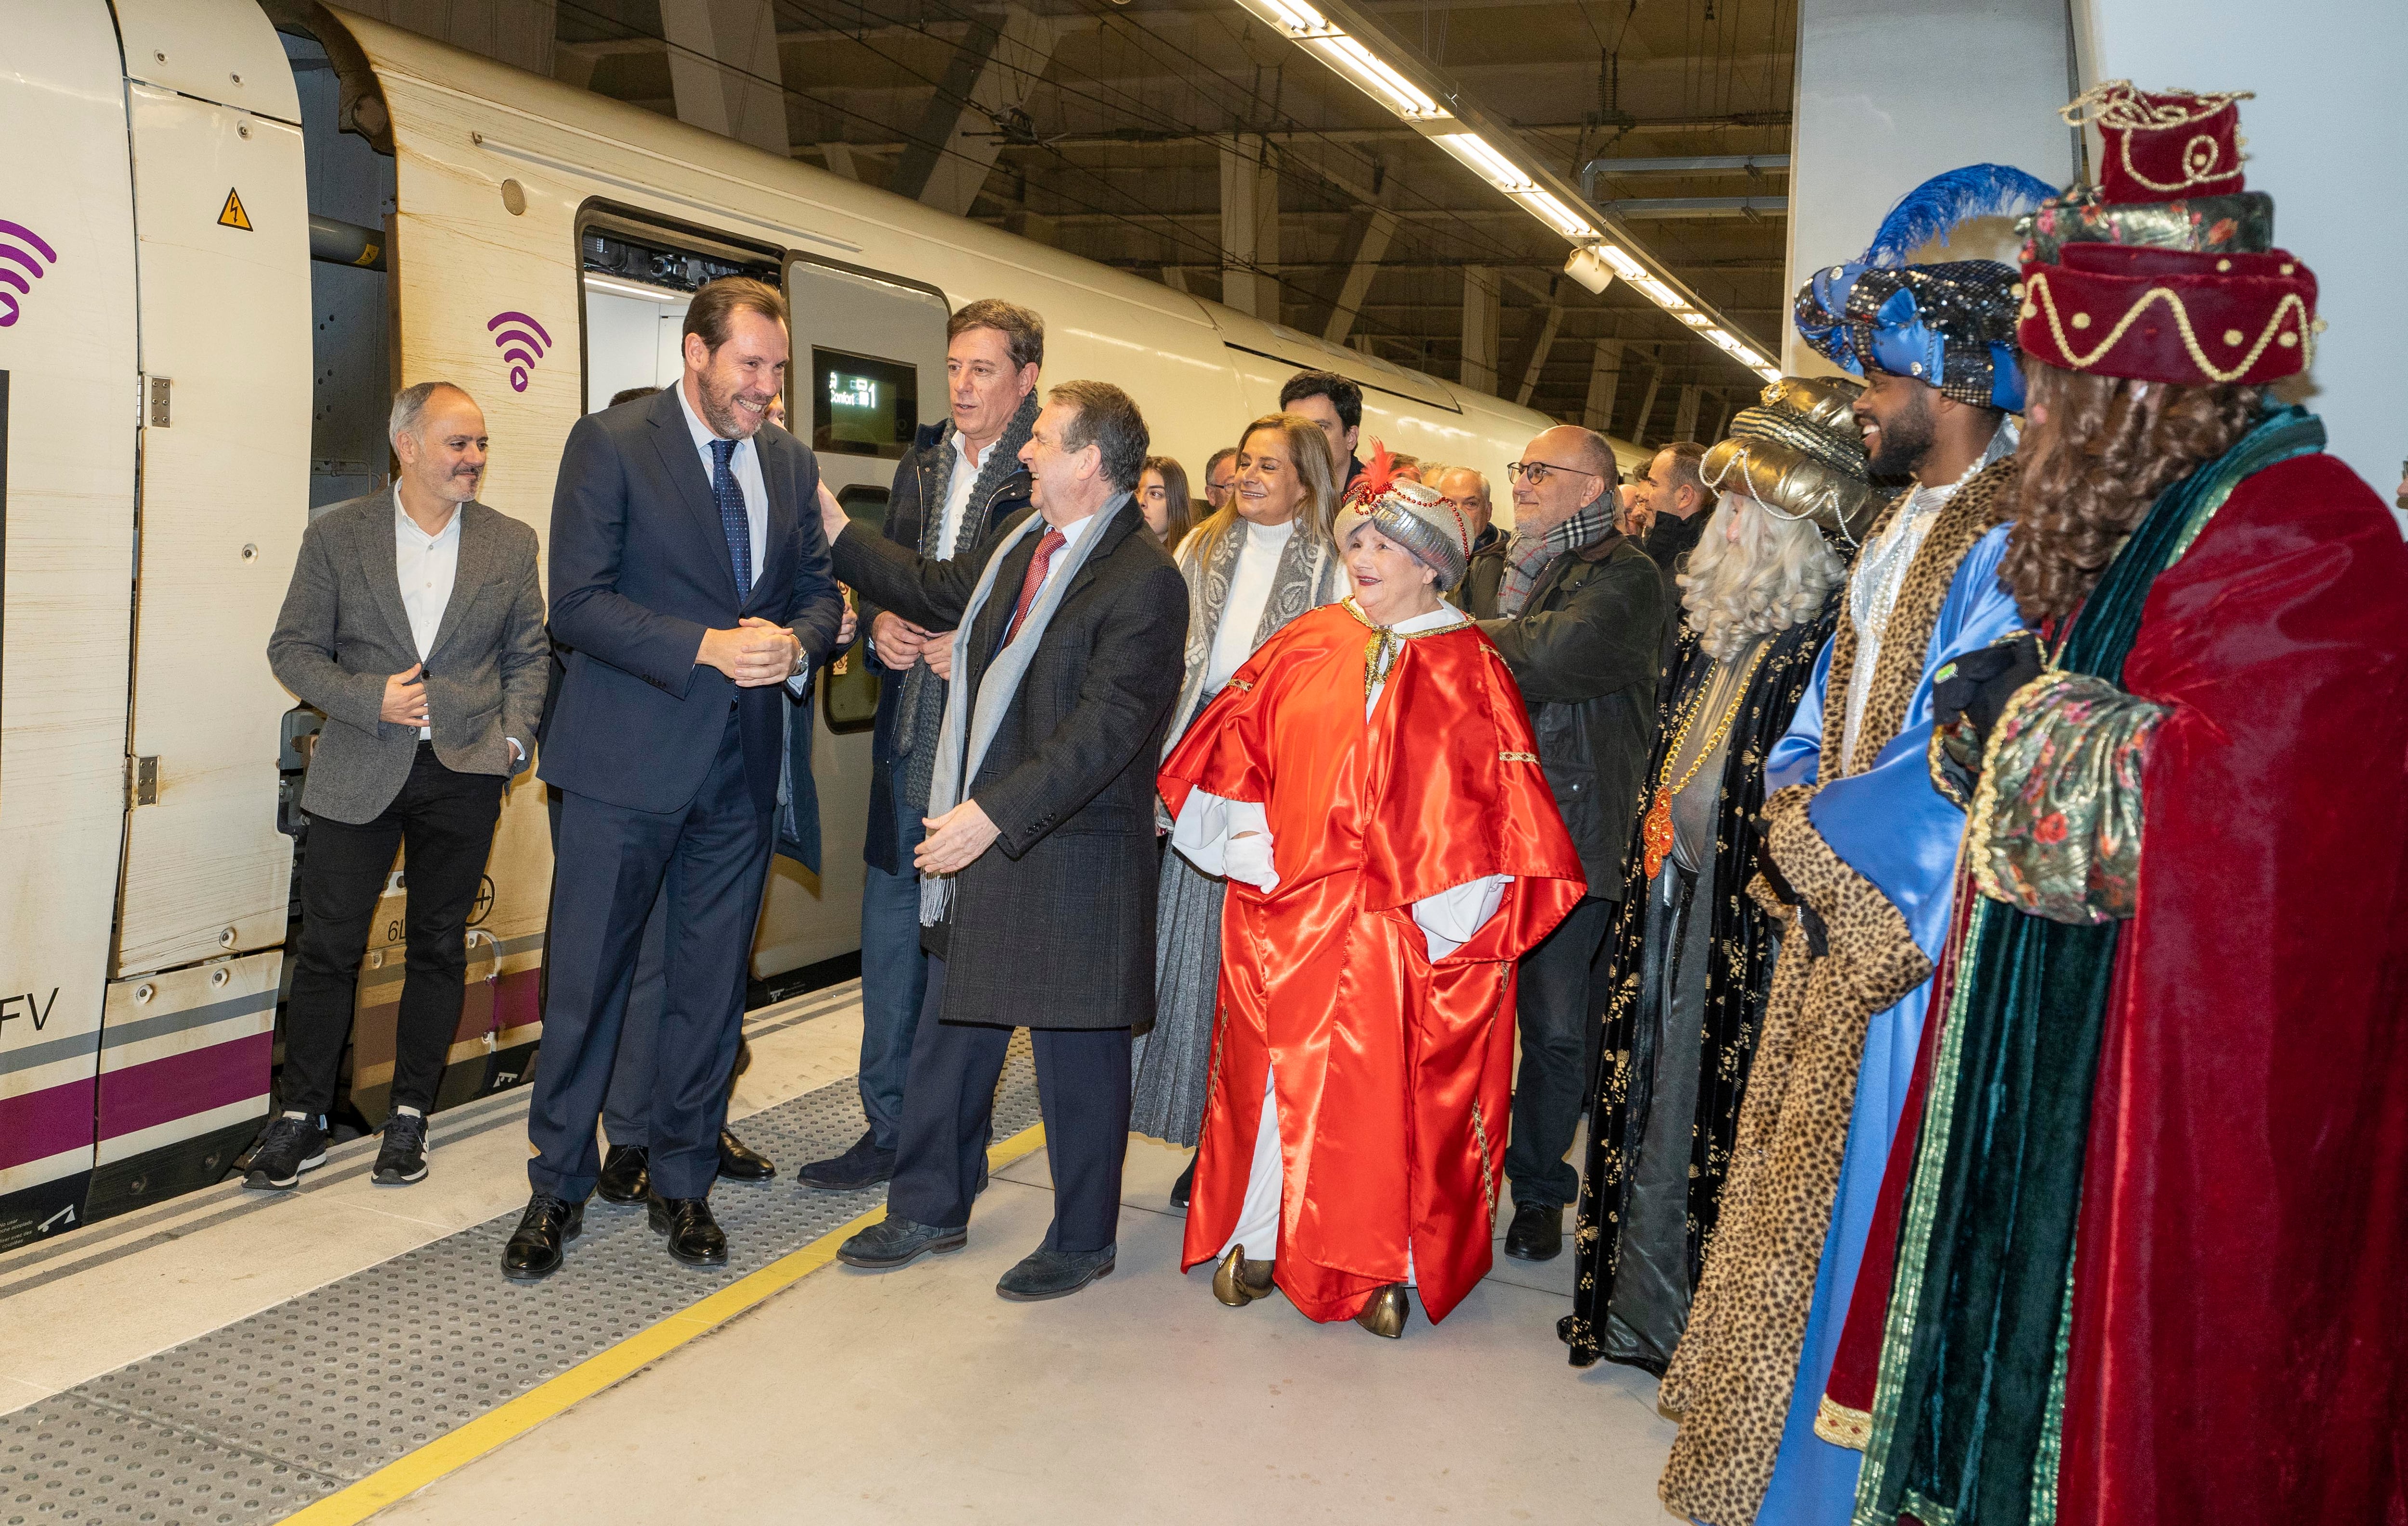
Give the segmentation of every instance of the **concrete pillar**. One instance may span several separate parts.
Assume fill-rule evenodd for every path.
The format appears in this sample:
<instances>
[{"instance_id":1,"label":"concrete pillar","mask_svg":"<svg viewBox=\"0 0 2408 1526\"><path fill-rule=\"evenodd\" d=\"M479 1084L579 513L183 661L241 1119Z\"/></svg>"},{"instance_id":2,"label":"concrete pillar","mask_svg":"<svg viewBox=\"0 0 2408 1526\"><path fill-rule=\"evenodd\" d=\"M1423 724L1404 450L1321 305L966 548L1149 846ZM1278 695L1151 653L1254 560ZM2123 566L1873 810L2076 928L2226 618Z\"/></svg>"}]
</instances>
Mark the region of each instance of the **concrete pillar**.
<instances>
[{"instance_id":1,"label":"concrete pillar","mask_svg":"<svg viewBox=\"0 0 2408 1526\"><path fill-rule=\"evenodd\" d=\"M1466 265L1463 268L1463 294L1461 357L1458 381L1467 387L1489 396L1497 393L1501 316L1499 274L1494 266Z\"/></svg>"},{"instance_id":2,"label":"concrete pillar","mask_svg":"<svg viewBox=\"0 0 2408 1526\"><path fill-rule=\"evenodd\" d=\"M1532 323L1535 331L1528 339L1526 354L1515 397L1518 406L1528 407L1560 328L1564 310L1558 305L1551 304L1543 310L1534 310Z\"/></svg>"},{"instance_id":3,"label":"concrete pillar","mask_svg":"<svg viewBox=\"0 0 2408 1526\"><path fill-rule=\"evenodd\" d=\"M1663 369L1660 356L1652 360L1648 378L1628 439L1632 443L1643 446L1648 443L1648 426L1662 379Z\"/></svg>"},{"instance_id":4,"label":"concrete pillar","mask_svg":"<svg viewBox=\"0 0 2408 1526\"><path fill-rule=\"evenodd\" d=\"M2013 165L2057 187L2074 179L2073 136L2056 113L2076 93L2067 0L1985 0L1979 5L1933 6L1927 0L1799 0L1784 301L1815 267L1859 256L1886 211L1911 188L1939 172L1983 161ZM2234 51L2253 48L2273 33L2263 10L2249 11L2246 32L2204 25L2185 0L2106 0L2165 13L2165 23L2149 29L2150 56L2134 68L2170 68L2163 47L2177 36L2224 33ZM2005 219L1969 228L1932 258L2014 258L2015 244ZM1791 371L1832 369L1810 353L1784 321L1782 368ZM2213 0L2217 8L2243 15L2239 0ZM2172 74L2201 90L2190 73L2175 67ZM2245 85L2256 80L2244 68L2233 77ZM2372 14L2363 0L2349 9Z\"/></svg>"},{"instance_id":5,"label":"concrete pillar","mask_svg":"<svg viewBox=\"0 0 2408 1526\"><path fill-rule=\"evenodd\" d=\"M677 113L680 120L787 158L791 152L774 13L769 0L659 0Z\"/></svg>"},{"instance_id":6,"label":"concrete pillar","mask_svg":"<svg viewBox=\"0 0 2408 1526\"><path fill-rule=\"evenodd\" d=\"M1596 342L1583 418L1584 425L1601 434L1611 434L1623 356L1623 346L1619 339L1601 338Z\"/></svg>"},{"instance_id":7,"label":"concrete pillar","mask_svg":"<svg viewBox=\"0 0 2408 1526\"><path fill-rule=\"evenodd\" d=\"M2276 9L2228 0L2073 0L2082 84L2127 77L2143 89L2252 90L2257 98L2240 103L2248 187L2274 196L2279 243L2307 263L2319 280L2318 311L2331 325L2316 341L2312 371L2283 391L2322 415L2331 449L2390 502L2408 439L2399 403L2399 358L2408 352L2408 305L2398 290L2404 207L2408 207L2408 161L2400 151L2399 70L2408 52L2408 7L2386 0L2292 0Z\"/></svg>"},{"instance_id":8,"label":"concrete pillar","mask_svg":"<svg viewBox=\"0 0 2408 1526\"><path fill-rule=\"evenodd\" d=\"M1670 441L1694 440L1700 403L1701 387L1697 384L1684 384L1679 390Z\"/></svg>"},{"instance_id":9,"label":"concrete pillar","mask_svg":"<svg viewBox=\"0 0 2408 1526\"><path fill-rule=\"evenodd\" d=\"M1279 259L1279 180L1275 148L1261 135L1236 135L1220 142L1223 303L1268 322L1280 322Z\"/></svg>"},{"instance_id":10,"label":"concrete pillar","mask_svg":"<svg viewBox=\"0 0 2408 1526\"><path fill-rule=\"evenodd\" d=\"M912 140L899 163L892 190L957 216L968 215L1003 145L996 134L996 117L1019 107L1044 74L1059 35L1051 22L1013 5L996 22L981 17L955 52Z\"/></svg>"},{"instance_id":11,"label":"concrete pillar","mask_svg":"<svg viewBox=\"0 0 2408 1526\"><path fill-rule=\"evenodd\" d=\"M1331 306L1333 310L1322 335L1328 342L1345 344L1398 223L1395 214L1384 207L1363 207L1350 218L1345 247L1350 263Z\"/></svg>"}]
</instances>

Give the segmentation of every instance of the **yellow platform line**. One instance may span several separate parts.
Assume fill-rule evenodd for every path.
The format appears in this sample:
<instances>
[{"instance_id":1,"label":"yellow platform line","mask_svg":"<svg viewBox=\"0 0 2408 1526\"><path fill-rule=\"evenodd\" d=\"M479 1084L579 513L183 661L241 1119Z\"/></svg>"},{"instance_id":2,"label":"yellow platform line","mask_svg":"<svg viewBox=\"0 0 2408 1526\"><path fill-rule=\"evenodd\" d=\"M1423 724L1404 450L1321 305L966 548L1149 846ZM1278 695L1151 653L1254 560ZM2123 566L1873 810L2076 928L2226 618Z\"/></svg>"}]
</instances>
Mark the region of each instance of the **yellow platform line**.
<instances>
[{"instance_id":1,"label":"yellow platform line","mask_svg":"<svg viewBox=\"0 0 2408 1526\"><path fill-rule=\"evenodd\" d=\"M835 1259L837 1249L847 1238L884 1217L882 1207L865 1214L681 1311L670 1315L549 1380L420 1447L353 1484L283 1519L292 1526L351 1526L469 1464L770 1297ZM989 1148L990 1172L996 1171L1043 1147L1043 1126L1039 1123Z\"/></svg>"}]
</instances>

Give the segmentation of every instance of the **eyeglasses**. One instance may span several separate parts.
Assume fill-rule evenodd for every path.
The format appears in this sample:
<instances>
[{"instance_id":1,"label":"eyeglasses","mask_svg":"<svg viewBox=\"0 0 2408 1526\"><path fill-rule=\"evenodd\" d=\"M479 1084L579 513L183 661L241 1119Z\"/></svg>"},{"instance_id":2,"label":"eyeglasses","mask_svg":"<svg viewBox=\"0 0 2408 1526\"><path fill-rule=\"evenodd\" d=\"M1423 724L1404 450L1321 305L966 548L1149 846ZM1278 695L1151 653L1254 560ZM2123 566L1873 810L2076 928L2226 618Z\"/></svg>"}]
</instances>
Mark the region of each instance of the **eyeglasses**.
<instances>
[{"instance_id":1,"label":"eyeglasses","mask_svg":"<svg viewBox=\"0 0 2408 1526\"><path fill-rule=\"evenodd\" d=\"M1527 463L1515 462L1508 464L1505 469L1510 482L1526 479L1533 487L1542 485L1552 474L1558 473L1590 478L1602 481L1600 474L1544 462Z\"/></svg>"}]
</instances>

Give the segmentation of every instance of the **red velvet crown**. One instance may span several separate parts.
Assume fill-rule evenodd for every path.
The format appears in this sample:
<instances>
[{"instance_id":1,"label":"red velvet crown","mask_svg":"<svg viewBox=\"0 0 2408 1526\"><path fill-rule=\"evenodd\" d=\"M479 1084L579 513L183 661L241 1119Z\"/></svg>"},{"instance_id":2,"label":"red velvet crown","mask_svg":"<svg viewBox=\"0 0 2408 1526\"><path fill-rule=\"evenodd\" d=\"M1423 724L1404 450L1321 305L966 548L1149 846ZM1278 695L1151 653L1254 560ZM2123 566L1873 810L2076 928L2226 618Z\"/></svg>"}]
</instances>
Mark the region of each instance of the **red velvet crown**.
<instances>
[{"instance_id":1,"label":"red velvet crown","mask_svg":"<svg viewBox=\"0 0 2408 1526\"><path fill-rule=\"evenodd\" d=\"M2065 241L2044 258L2038 244L2026 245L2017 339L2026 354L2059 368L2186 385L2255 384L2296 374L2310 365L2315 331L2316 278L2286 250L2186 249L2142 246L2111 241ZM2119 79L2104 82L2067 108L2063 116L2071 124L2096 123L2105 140L2099 201L2111 206L2166 203L2169 214L2186 211L2177 198L2236 194L2243 189L2236 103L2248 94L2146 94Z\"/></svg>"}]
</instances>

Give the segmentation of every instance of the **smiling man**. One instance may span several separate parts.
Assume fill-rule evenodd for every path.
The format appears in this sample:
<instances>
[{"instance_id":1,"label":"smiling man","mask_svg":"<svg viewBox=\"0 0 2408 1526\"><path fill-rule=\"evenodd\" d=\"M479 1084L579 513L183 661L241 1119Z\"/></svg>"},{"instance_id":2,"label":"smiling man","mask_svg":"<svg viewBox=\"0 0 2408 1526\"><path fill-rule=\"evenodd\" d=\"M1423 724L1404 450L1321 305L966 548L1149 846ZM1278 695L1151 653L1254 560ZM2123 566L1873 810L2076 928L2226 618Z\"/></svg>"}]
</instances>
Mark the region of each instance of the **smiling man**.
<instances>
[{"instance_id":1,"label":"smiling man","mask_svg":"<svg viewBox=\"0 0 2408 1526\"><path fill-rule=\"evenodd\" d=\"M531 1281L557 1270L600 1171L595 1130L613 1069L643 927L664 883L667 885L665 980L647 1156L652 1225L681 1262L724 1265L727 1243L710 1212L752 939L767 871L786 719L781 686L800 682L833 652L842 612L816 507L820 473L810 451L781 429L763 429L790 355L784 299L770 286L728 277L698 290L684 320L682 377L647 402L586 416L571 429L556 483L550 552L552 632L570 652L556 710L548 724L542 777L562 791L542 1058L529 1111L531 1201L503 1256L506 1276Z\"/></svg>"},{"instance_id":2,"label":"smiling man","mask_svg":"<svg viewBox=\"0 0 2408 1526\"><path fill-rule=\"evenodd\" d=\"M297 888L304 914L288 1010L282 1105L249 1160L246 1187L281 1190L323 1161L327 1124L369 928L398 849L408 848L409 961L399 1006L391 1113L373 1176L379 1185L404 1186L425 1177L425 1127L464 1001L466 924L481 878L507 778L523 768L541 709L546 664L534 532L475 500L489 444L481 410L463 389L437 381L408 387L394 399L388 433L401 469L394 488L326 509L309 525L267 655L278 677L296 697L326 713L301 800L311 820Z\"/></svg>"},{"instance_id":3,"label":"smiling man","mask_svg":"<svg viewBox=\"0 0 2408 1526\"><path fill-rule=\"evenodd\" d=\"M810 1187L844 1191L882 1184L893 1175L909 1061L928 972L918 926L919 877L911 860L923 836L937 740L956 634L947 622L916 623L856 589L859 613L877 661L885 669L873 733L870 806L863 844L866 871L862 906L863 1032L858 1084L867 1127L847 1151L803 1166L798 1177ZM886 541L935 560L968 557L993 537L1014 528L1028 512L1032 480L1019 458L1039 410L1036 391L1044 352L1043 319L1026 308L993 298L966 303L950 320L946 371L950 411L945 422L925 425L895 471L883 529Z\"/></svg>"}]
</instances>

